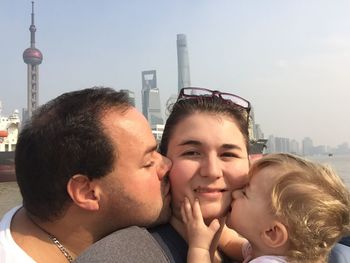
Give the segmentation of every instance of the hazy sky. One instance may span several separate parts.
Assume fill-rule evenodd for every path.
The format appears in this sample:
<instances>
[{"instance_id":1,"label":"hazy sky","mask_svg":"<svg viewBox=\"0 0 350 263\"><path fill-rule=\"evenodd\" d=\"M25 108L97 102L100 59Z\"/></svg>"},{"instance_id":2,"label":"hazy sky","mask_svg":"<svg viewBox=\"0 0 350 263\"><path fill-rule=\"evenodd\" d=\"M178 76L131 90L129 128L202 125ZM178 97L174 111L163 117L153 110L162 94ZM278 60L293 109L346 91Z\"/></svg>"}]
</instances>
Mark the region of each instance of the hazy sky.
<instances>
[{"instance_id":1,"label":"hazy sky","mask_svg":"<svg viewBox=\"0 0 350 263\"><path fill-rule=\"evenodd\" d=\"M186 34L188 43L192 86L199 86L234 93L251 101L255 110L256 121L260 123L265 134L293 138L299 140L307 136L311 137L316 145L325 144L335 146L346 141L350 143L350 21L349 16L350 0L257 0L253 1L235 0L147 0L118 1L114 0L68 0L52 1L36 0L35 4L36 46L42 51L44 58L40 68L40 105L64 92L103 84L118 89L130 89L136 92L137 105L140 110L141 71L155 69L163 105L169 96L177 92L177 67L176 34ZM27 67L22 58L23 51L30 45L30 26L31 0L2 0L0 6L0 60L0 99L3 104L3 114L9 114L15 109L26 107L26 75Z\"/></svg>"}]
</instances>

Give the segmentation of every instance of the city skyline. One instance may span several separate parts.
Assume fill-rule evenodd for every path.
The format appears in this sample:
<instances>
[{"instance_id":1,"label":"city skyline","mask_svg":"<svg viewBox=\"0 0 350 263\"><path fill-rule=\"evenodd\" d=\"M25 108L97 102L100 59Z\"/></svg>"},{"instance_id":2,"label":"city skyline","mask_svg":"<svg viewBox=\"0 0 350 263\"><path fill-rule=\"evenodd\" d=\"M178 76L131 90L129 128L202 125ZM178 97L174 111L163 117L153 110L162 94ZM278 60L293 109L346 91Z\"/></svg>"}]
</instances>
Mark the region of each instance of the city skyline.
<instances>
[{"instance_id":1,"label":"city skyline","mask_svg":"<svg viewBox=\"0 0 350 263\"><path fill-rule=\"evenodd\" d=\"M275 134L300 141L305 137L311 137L317 145L324 144L334 146L350 141L350 126L347 121L350 108L346 94L350 84L350 35L348 31L350 24L347 11L350 7L349 1L338 1L334 5L325 0L301 2L254 1L250 2L232 1L179 1L175 3L154 2L150 5L142 1L123 3L116 1L64 1L57 2L35 1L37 47L45 54L45 62L40 69L40 104L44 103L63 92L99 85L111 86L116 89L128 89L135 92L136 105L141 111L141 97L140 72L151 68L156 70L162 109L170 96L177 93L178 81L177 77L176 34L186 34L191 66L191 85L231 92L250 100L255 110L255 119L266 135ZM23 0L17 1L4 0L0 13L0 28L4 38L0 45L3 52L1 56L0 93L4 115L9 115L16 109L21 110L26 107L26 67L21 57L22 51L28 47L28 25L32 2Z\"/></svg>"}]
</instances>

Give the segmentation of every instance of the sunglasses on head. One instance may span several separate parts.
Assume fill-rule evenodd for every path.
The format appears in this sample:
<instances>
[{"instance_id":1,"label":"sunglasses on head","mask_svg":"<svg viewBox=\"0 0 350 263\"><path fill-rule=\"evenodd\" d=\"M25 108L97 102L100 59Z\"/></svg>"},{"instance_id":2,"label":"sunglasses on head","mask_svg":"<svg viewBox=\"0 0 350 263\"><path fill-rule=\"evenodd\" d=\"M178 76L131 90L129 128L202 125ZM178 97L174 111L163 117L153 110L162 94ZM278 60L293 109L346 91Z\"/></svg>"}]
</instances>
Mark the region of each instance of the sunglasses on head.
<instances>
[{"instance_id":1,"label":"sunglasses on head","mask_svg":"<svg viewBox=\"0 0 350 263\"><path fill-rule=\"evenodd\" d=\"M212 90L203 88L195 87L186 87L181 89L178 96L177 101L184 99L194 98L201 97L218 97L224 100L232 103L244 109L249 113L251 108L251 106L250 102L237 95L229 93L221 92L217 90Z\"/></svg>"}]
</instances>

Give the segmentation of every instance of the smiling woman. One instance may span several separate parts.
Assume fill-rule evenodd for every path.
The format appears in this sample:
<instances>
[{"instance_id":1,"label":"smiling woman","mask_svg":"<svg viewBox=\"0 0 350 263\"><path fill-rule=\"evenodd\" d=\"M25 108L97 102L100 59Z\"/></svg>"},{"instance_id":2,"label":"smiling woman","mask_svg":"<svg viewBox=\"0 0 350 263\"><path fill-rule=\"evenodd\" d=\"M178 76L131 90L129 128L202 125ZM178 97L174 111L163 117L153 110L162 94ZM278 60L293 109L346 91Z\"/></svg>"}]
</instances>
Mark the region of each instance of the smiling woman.
<instances>
[{"instance_id":1,"label":"smiling woman","mask_svg":"<svg viewBox=\"0 0 350 263\"><path fill-rule=\"evenodd\" d=\"M191 202L198 198L203 215L204 220L208 225L214 218L223 218L229 209L232 191L243 187L248 181L247 175L249 167L248 150L248 118L250 103L239 96L200 88L184 88L180 93L178 100L173 106L165 127L160 147L161 152L173 161L173 165L169 175L172 192L172 215L170 223L150 229L153 235L167 253L172 262L186 262L187 252L187 243L186 228L181 216L181 205L187 195ZM226 262L226 257L213 249L217 262Z\"/></svg>"}]
</instances>

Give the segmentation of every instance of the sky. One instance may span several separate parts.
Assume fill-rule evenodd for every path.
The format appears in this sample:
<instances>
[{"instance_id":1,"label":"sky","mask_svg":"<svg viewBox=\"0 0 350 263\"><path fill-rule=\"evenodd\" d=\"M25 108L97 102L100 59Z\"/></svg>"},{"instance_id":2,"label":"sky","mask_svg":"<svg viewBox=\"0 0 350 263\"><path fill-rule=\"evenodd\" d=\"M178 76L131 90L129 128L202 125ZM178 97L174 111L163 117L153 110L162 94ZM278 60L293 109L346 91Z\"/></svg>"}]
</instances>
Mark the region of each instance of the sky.
<instances>
[{"instance_id":1,"label":"sky","mask_svg":"<svg viewBox=\"0 0 350 263\"><path fill-rule=\"evenodd\" d=\"M253 0L249 1L239 0L131 0L127 1L111 0L68 0L52 1L36 0L35 5L36 46L43 54L43 61L40 67L39 104L44 103L64 92L103 85L118 89L128 89L135 92L137 108L141 109L141 71L156 69L163 111L168 98L177 92L177 64L176 35L181 33L187 35L191 80L191 85L233 93L252 101L256 122L260 124L266 138L270 135L286 137L300 141L305 137L311 137L315 145L336 146L344 142L350 142L350 91L350 1L346 0ZM0 98L3 115L9 114L15 109L26 108L27 85L26 81L27 67L22 58L22 53L30 45L30 26L31 0L2 0L0 6Z\"/></svg>"}]
</instances>

